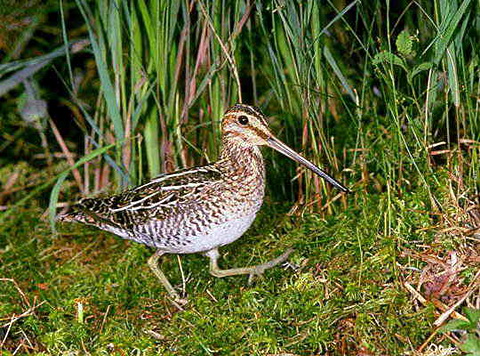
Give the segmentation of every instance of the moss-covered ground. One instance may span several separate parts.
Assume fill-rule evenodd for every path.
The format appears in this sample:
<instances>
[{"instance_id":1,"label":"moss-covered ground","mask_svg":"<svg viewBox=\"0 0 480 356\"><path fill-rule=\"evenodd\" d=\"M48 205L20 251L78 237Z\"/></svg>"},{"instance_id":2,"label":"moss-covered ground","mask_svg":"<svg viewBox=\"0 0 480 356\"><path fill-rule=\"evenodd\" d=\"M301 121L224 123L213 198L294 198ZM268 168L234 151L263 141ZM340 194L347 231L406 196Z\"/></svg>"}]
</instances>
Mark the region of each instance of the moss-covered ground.
<instances>
[{"instance_id":1,"label":"moss-covered ground","mask_svg":"<svg viewBox=\"0 0 480 356\"><path fill-rule=\"evenodd\" d=\"M250 230L238 241L222 249L221 267L244 266L263 262L276 256L291 245L295 250L287 265L267 271L264 277L249 286L244 276L218 279L208 274L207 259L201 255L167 256L162 260L162 268L180 292L184 287L188 303L182 312L169 302L165 291L148 268L146 261L153 250L89 227L78 225L61 225L56 236L42 217L43 210L34 206L18 210L3 223L0 234L0 319L6 327L0 328L4 351L60 354L67 351L97 354L258 354L290 353L295 354L403 354L423 343L431 333L435 307L418 308L404 287L405 279L414 277L421 262L404 256L404 250L421 251L422 247L434 243L436 229L432 229L433 218L426 210L424 194L412 192L395 198L390 193L368 194L360 192L348 198L350 203L345 211L324 217L318 214L288 215L288 207L267 202Z\"/></svg>"}]
</instances>

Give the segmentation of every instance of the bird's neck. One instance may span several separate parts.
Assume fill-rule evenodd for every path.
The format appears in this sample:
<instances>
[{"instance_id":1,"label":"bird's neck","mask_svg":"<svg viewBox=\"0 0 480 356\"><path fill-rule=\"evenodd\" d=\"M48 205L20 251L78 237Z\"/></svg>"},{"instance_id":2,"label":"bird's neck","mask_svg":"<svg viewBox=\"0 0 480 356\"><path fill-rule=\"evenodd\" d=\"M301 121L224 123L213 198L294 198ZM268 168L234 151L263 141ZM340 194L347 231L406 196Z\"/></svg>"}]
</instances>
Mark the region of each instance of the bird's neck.
<instances>
[{"instance_id":1,"label":"bird's neck","mask_svg":"<svg viewBox=\"0 0 480 356\"><path fill-rule=\"evenodd\" d=\"M221 151L219 163L225 168L245 177L250 175L263 180L265 175L265 170L263 158L259 147L248 145L242 140L234 138L224 137L222 151Z\"/></svg>"},{"instance_id":2,"label":"bird's neck","mask_svg":"<svg viewBox=\"0 0 480 356\"><path fill-rule=\"evenodd\" d=\"M222 195L231 198L232 205L238 209L237 214L249 214L256 213L260 208L262 204L265 190L265 168L262 155L259 146L246 145L243 141L223 137L223 146L219 161L215 162L215 166L222 174L225 184Z\"/></svg>"}]
</instances>

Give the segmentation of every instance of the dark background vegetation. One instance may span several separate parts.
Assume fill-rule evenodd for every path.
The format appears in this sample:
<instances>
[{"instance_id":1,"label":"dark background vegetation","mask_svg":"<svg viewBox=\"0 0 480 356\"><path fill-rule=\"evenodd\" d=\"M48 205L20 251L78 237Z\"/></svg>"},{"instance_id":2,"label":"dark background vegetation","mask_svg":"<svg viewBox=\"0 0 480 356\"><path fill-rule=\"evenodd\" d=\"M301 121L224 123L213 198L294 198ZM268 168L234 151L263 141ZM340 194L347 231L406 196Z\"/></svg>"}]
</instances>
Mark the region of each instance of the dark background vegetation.
<instances>
[{"instance_id":1,"label":"dark background vegetation","mask_svg":"<svg viewBox=\"0 0 480 356\"><path fill-rule=\"evenodd\" d=\"M480 351L478 329L479 312L480 140L480 14L478 1L277 1L145 1L25 1L3 0L0 7L0 349L7 354L116 353L159 354L409 354L449 355L456 351L477 355ZM182 311L174 307L144 262L152 252L147 248L83 226L55 226L53 216L80 197L112 193L165 172L214 161L220 150L219 120L226 109L238 101L262 107L278 137L332 174L355 192L351 196L340 195L301 167L265 149L269 182L266 203L255 224L241 240L225 248L222 266L240 266L262 262L291 246L296 248L288 266L270 271L251 287L241 276L220 280L209 277L204 256L166 257L162 265L170 279L190 300Z\"/></svg>"}]
</instances>

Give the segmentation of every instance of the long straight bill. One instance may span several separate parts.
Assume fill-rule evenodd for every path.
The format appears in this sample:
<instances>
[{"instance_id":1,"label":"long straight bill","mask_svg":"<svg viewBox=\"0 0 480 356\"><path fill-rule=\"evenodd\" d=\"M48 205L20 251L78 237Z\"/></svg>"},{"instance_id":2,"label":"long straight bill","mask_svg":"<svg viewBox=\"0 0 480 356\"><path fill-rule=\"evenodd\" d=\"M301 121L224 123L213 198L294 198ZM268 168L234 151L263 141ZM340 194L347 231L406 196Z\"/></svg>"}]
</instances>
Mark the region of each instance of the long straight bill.
<instances>
[{"instance_id":1,"label":"long straight bill","mask_svg":"<svg viewBox=\"0 0 480 356\"><path fill-rule=\"evenodd\" d=\"M294 151L282 142L274 137L269 137L267 141L268 146L276 150L295 161L303 165L324 179L329 183L335 187L343 192L347 193L351 192L349 189L315 165Z\"/></svg>"}]
</instances>

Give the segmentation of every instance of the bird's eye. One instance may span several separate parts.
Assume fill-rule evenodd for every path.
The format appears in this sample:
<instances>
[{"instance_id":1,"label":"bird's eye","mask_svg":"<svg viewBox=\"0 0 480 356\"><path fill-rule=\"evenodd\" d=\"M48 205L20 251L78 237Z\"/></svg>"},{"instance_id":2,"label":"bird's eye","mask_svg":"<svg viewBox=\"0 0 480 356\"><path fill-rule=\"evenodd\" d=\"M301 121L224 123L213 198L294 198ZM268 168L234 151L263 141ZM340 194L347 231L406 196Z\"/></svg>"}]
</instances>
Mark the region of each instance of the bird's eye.
<instances>
[{"instance_id":1,"label":"bird's eye","mask_svg":"<svg viewBox=\"0 0 480 356\"><path fill-rule=\"evenodd\" d=\"M247 117L243 115L238 117L238 122L242 125L247 125L249 121Z\"/></svg>"}]
</instances>

